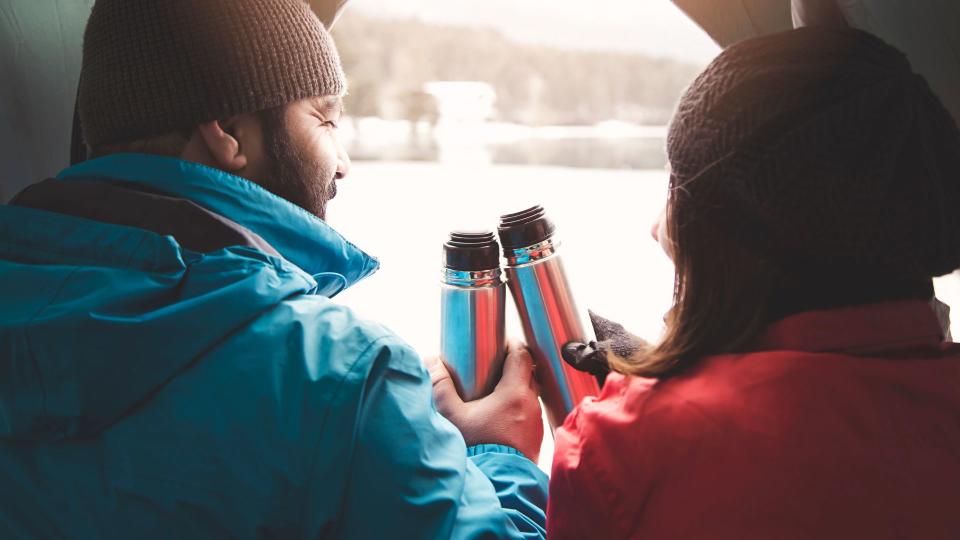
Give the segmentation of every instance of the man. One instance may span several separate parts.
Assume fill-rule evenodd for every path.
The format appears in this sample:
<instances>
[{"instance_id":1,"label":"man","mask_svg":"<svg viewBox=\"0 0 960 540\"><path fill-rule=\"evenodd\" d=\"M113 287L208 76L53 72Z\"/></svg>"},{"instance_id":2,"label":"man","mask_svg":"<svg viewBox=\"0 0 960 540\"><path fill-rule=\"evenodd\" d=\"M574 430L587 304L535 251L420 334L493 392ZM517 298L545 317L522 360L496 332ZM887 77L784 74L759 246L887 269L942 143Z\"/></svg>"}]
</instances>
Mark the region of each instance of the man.
<instances>
[{"instance_id":1,"label":"man","mask_svg":"<svg viewBox=\"0 0 960 540\"><path fill-rule=\"evenodd\" d=\"M300 0L98 0L86 30L79 104L84 136L95 158L28 188L0 211L0 538L474 538L543 537L546 478L534 464L543 433L528 355L515 346L507 357L502 382L489 398L466 404L447 398L444 408L464 432L436 413L429 376L415 352L384 328L360 319L328 298L375 271L378 263L323 223L326 205L349 170L349 159L335 136L346 84L333 43L320 22ZM439 388L451 384L440 365L434 377Z\"/></svg>"}]
</instances>

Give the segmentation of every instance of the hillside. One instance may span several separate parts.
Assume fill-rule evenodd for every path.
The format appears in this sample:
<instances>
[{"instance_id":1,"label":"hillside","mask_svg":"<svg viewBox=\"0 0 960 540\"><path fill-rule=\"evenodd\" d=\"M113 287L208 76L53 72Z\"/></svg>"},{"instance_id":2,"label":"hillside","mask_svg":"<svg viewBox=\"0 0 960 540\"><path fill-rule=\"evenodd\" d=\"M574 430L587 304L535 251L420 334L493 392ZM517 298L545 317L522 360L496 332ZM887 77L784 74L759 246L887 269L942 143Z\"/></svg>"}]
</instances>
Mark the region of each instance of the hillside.
<instances>
[{"instance_id":1,"label":"hillside","mask_svg":"<svg viewBox=\"0 0 960 540\"><path fill-rule=\"evenodd\" d=\"M489 82L497 92L496 110L499 120L528 124L583 124L614 118L638 123L664 123L683 89L697 75L698 67L673 60L634 54L576 51L517 44L492 31L465 27L437 26L410 19L383 19L348 11L333 31L351 84L347 107L352 114L361 116L416 117L425 112L420 95L424 82L438 80L468 80Z\"/></svg>"}]
</instances>

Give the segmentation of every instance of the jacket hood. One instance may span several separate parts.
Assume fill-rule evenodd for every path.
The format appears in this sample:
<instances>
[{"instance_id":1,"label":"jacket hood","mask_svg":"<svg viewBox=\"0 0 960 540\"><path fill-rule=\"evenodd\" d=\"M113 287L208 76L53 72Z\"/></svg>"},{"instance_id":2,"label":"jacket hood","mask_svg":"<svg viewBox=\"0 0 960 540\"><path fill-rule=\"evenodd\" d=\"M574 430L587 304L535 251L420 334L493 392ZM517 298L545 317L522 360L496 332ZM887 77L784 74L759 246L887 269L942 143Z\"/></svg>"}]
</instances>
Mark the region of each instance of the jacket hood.
<instances>
[{"instance_id":1,"label":"jacket hood","mask_svg":"<svg viewBox=\"0 0 960 540\"><path fill-rule=\"evenodd\" d=\"M193 202L242 225L271 244L280 255L239 245L204 254L186 250L173 238L142 229L99 222L31 208L0 206L0 439L48 441L91 434L105 428L145 400L162 385L249 322L286 299L301 294L332 296L376 270L378 263L319 220L248 181L201 165L156 156L118 155L87 162L64 171L57 177L61 181L102 179L129 182Z\"/></svg>"},{"instance_id":2,"label":"jacket hood","mask_svg":"<svg viewBox=\"0 0 960 540\"><path fill-rule=\"evenodd\" d=\"M215 213L230 219L259 235L276 249L287 260L313 276L318 283L317 293L331 297L373 273L379 268L379 262L355 246L326 223L301 208L278 197L251 181L204 165L167 157L139 154L117 154L77 164L61 172L57 178L64 181L99 179L113 180L139 185L166 194L189 200Z\"/></svg>"}]
</instances>

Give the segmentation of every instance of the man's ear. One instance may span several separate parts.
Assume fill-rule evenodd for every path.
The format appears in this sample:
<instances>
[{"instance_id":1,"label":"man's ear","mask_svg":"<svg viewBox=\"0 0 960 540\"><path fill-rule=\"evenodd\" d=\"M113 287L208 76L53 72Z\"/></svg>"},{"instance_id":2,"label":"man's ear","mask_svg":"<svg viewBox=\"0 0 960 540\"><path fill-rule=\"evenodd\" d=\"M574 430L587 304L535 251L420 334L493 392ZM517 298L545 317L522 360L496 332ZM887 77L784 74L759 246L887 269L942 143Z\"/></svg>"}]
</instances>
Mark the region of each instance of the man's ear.
<instances>
[{"instance_id":1,"label":"man's ear","mask_svg":"<svg viewBox=\"0 0 960 540\"><path fill-rule=\"evenodd\" d=\"M236 116L225 120L216 120L205 123L199 125L197 130L216 166L226 171L235 173L245 168L248 162L248 157L242 144L243 134L239 132L240 126Z\"/></svg>"}]
</instances>

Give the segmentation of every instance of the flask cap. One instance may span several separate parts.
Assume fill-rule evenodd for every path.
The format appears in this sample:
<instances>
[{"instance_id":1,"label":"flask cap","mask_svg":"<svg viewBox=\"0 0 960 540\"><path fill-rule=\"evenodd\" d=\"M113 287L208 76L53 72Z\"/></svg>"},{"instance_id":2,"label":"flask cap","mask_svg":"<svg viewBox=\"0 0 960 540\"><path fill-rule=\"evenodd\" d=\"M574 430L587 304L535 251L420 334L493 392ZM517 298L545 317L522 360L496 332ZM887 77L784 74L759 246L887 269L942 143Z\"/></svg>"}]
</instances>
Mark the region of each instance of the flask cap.
<instances>
[{"instance_id":1,"label":"flask cap","mask_svg":"<svg viewBox=\"0 0 960 540\"><path fill-rule=\"evenodd\" d=\"M509 255L512 250L529 247L545 241L552 237L555 231L555 225L546 215L542 206L537 205L518 212L507 214L501 216L498 231L505 255Z\"/></svg>"},{"instance_id":2,"label":"flask cap","mask_svg":"<svg viewBox=\"0 0 960 540\"><path fill-rule=\"evenodd\" d=\"M443 264L445 268L460 271L483 271L499 268L499 247L495 235L488 231L455 231L450 233L449 239L443 246Z\"/></svg>"}]
</instances>

